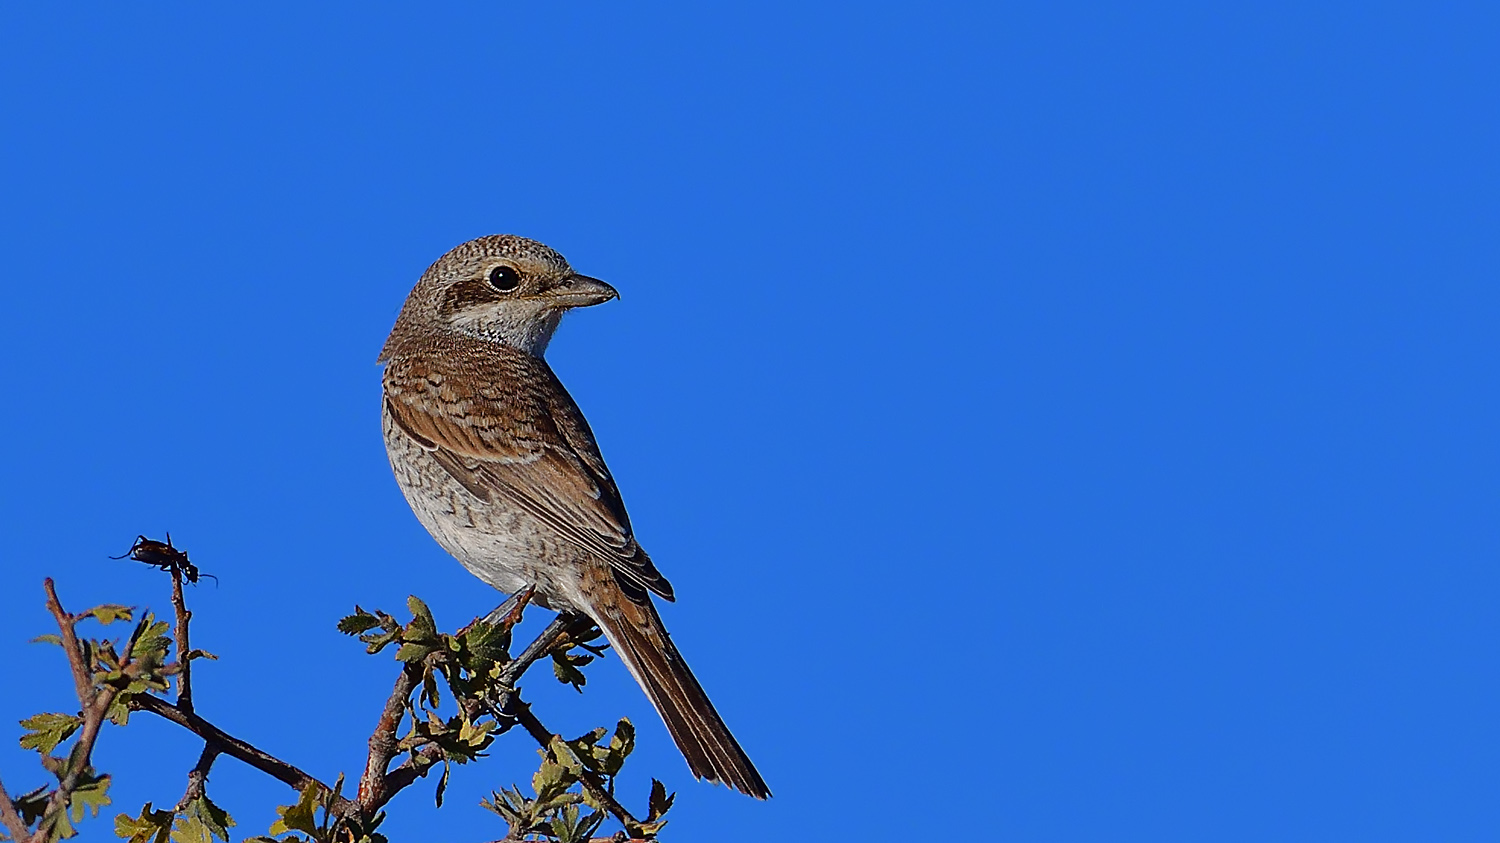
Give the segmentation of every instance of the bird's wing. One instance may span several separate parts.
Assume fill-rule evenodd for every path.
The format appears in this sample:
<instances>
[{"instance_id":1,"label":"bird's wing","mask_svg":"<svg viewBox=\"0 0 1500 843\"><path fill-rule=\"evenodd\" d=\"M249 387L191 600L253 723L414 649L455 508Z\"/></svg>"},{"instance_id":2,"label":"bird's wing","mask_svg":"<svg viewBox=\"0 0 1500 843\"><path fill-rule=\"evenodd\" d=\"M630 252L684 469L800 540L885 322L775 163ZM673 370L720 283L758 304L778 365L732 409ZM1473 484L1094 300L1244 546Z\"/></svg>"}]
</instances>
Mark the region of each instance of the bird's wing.
<instances>
[{"instance_id":1,"label":"bird's wing","mask_svg":"<svg viewBox=\"0 0 1500 843\"><path fill-rule=\"evenodd\" d=\"M390 360L385 372L385 402L398 428L433 454L437 462L477 498L491 503L498 495L548 525L564 539L610 564L627 593L645 600L644 588L672 601L674 591L635 540L620 495L581 412L546 363L523 352L487 347L465 355L449 348L442 353L408 353Z\"/></svg>"}]
</instances>

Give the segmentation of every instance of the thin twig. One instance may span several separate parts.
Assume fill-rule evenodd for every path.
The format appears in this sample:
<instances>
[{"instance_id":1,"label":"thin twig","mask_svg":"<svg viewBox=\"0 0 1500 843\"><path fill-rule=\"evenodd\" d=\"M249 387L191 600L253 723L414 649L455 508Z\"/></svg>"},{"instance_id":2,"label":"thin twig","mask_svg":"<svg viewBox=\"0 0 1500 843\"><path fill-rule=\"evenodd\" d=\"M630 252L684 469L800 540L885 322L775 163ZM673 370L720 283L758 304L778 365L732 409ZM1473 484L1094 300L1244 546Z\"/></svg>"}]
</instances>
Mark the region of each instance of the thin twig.
<instances>
[{"instance_id":1,"label":"thin twig","mask_svg":"<svg viewBox=\"0 0 1500 843\"><path fill-rule=\"evenodd\" d=\"M537 661L546 656L567 638L574 624L579 622L580 616L559 614L549 624L519 655L505 665L493 683L493 687L497 689L496 695L488 701L493 715L499 720L509 718L510 701L514 696L516 684L524 673Z\"/></svg>"},{"instance_id":2,"label":"thin twig","mask_svg":"<svg viewBox=\"0 0 1500 843\"><path fill-rule=\"evenodd\" d=\"M188 729L224 754L231 756L265 773L299 791L303 790L309 784L316 784L325 791L332 792L330 787L298 768L267 753L240 739L235 738L193 712L187 712L164 700L144 693L131 697L131 708L153 713ZM333 812L341 816L350 816L355 810L354 804L347 798L339 796L334 799Z\"/></svg>"},{"instance_id":3,"label":"thin twig","mask_svg":"<svg viewBox=\"0 0 1500 843\"><path fill-rule=\"evenodd\" d=\"M8 795L1 783L0 785L0 821L5 827L9 835L15 843L25 843L31 836L30 830L20 816L13 802Z\"/></svg>"},{"instance_id":4,"label":"thin twig","mask_svg":"<svg viewBox=\"0 0 1500 843\"><path fill-rule=\"evenodd\" d=\"M63 648L69 662L75 683L75 690L81 704L86 708L93 695L94 684L88 666L84 664L82 650L75 629L78 619L64 611L57 596L54 582L50 577L44 579L44 589L47 595L46 606L53 615L59 625Z\"/></svg>"},{"instance_id":5,"label":"thin twig","mask_svg":"<svg viewBox=\"0 0 1500 843\"><path fill-rule=\"evenodd\" d=\"M212 742L206 742L198 761L188 775L188 786L182 798L175 809L179 812L184 811L192 800L204 797L205 793L208 774L220 751L216 744Z\"/></svg>"},{"instance_id":6,"label":"thin twig","mask_svg":"<svg viewBox=\"0 0 1500 843\"><path fill-rule=\"evenodd\" d=\"M177 679L178 691L176 706L187 712L193 712L190 670L190 666L189 622L192 616L190 611L186 608L183 593L183 573L174 566L171 570L172 586L171 601L175 616L175 632L177 640L179 670Z\"/></svg>"}]
</instances>

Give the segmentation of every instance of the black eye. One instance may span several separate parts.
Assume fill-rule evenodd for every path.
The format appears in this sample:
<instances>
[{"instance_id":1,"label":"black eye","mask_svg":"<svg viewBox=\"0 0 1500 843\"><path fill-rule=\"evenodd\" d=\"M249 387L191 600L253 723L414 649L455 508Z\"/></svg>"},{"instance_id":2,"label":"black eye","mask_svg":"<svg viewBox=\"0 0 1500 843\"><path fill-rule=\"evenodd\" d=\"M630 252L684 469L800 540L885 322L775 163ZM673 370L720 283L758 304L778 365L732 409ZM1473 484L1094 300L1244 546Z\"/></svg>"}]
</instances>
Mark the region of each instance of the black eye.
<instances>
[{"instance_id":1,"label":"black eye","mask_svg":"<svg viewBox=\"0 0 1500 843\"><path fill-rule=\"evenodd\" d=\"M488 281L499 292L512 292L520 286L520 276L516 269L507 265L498 265L489 272Z\"/></svg>"}]
</instances>

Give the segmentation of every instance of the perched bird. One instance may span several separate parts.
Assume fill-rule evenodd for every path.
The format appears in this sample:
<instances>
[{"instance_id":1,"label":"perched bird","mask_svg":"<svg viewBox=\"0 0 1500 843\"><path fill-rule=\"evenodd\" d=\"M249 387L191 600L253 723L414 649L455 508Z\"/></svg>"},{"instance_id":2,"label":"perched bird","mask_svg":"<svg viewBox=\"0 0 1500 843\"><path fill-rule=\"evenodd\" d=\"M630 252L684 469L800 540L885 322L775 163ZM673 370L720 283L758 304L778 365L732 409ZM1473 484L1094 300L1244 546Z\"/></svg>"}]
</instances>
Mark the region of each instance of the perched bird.
<instances>
[{"instance_id":1,"label":"perched bird","mask_svg":"<svg viewBox=\"0 0 1500 843\"><path fill-rule=\"evenodd\" d=\"M575 273L561 255L537 242L511 235L493 235L461 244L430 265L410 294L378 359L384 364L383 434L394 474L413 512L438 543L481 580L506 593L534 587L536 602L560 612L582 613L598 625L658 711L694 775L763 799L770 795L766 784L723 721L667 634L650 595L673 601L673 589L635 539L619 493L584 416L542 356L565 311L614 299L618 293L605 282Z\"/></svg>"}]
</instances>

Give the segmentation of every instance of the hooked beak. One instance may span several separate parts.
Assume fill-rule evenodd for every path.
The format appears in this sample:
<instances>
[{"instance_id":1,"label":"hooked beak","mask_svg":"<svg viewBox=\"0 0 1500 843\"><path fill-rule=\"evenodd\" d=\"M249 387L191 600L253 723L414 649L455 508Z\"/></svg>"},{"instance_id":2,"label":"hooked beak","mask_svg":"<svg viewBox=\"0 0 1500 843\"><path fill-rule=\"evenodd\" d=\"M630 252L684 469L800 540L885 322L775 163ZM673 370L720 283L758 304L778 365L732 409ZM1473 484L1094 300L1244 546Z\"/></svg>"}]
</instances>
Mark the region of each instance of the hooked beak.
<instances>
[{"instance_id":1,"label":"hooked beak","mask_svg":"<svg viewBox=\"0 0 1500 843\"><path fill-rule=\"evenodd\" d=\"M612 286L601 280L586 276L574 274L546 293L557 304L563 307L580 307L596 305L618 297L618 293Z\"/></svg>"}]
</instances>

